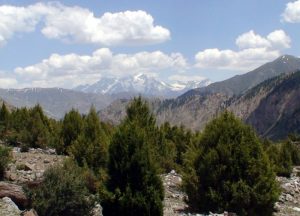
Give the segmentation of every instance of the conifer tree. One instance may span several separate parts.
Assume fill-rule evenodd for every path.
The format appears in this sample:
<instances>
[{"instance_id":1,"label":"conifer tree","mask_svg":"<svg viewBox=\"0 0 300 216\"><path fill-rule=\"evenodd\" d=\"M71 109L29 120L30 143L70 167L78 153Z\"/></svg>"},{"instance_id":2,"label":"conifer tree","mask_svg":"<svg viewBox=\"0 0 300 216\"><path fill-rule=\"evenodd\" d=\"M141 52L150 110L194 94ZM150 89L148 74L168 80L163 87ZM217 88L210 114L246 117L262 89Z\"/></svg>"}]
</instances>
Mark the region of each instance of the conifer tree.
<instances>
[{"instance_id":1,"label":"conifer tree","mask_svg":"<svg viewBox=\"0 0 300 216\"><path fill-rule=\"evenodd\" d=\"M4 102L3 101L2 106L0 110L0 131L2 135L7 131L9 126L9 122L10 114Z\"/></svg>"},{"instance_id":2,"label":"conifer tree","mask_svg":"<svg viewBox=\"0 0 300 216\"><path fill-rule=\"evenodd\" d=\"M114 195L112 199L104 203L104 215L117 215L132 216L137 215L141 216L162 215L162 211L163 189L162 184L157 172L150 149L152 144L148 133L153 129L155 121L148 108L141 98L137 98L132 102L127 111L128 115L119 128L113 137L112 140L109 151L109 163L108 167L109 177L108 188Z\"/></svg>"},{"instance_id":3,"label":"conifer tree","mask_svg":"<svg viewBox=\"0 0 300 216\"><path fill-rule=\"evenodd\" d=\"M109 140L104 132L101 127L100 121L98 117L94 107L91 107L90 111L86 117L84 118L84 122L82 131L80 134L70 147L69 149L69 153L74 156L75 160L77 161L80 166L82 166L86 163L91 168L95 171L105 167L107 162L108 156L108 144Z\"/></svg>"},{"instance_id":4,"label":"conifer tree","mask_svg":"<svg viewBox=\"0 0 300 216\"><path fill-rule=\"evenodd\" d=\"M201 136L198 145L197 155L192 165L194 171L188 170L184 178L184 183L186 191L189 197L189 202L192 207L202 212L206 212L210 211L217 212L229 211L237 213L239 215L271 215L273 210L273 205L278 198L279 192L278 186L275 179L275 174L265 153L259 140L254 132L250 127L245 125L231 113L225 112L217 118L208 123Z\"/></svg>"},{"instance_id":5,"label":"conifer tree","mask_svg":"<svg viewBox=\"0 0 300 216\"><path fill-rule=\"evenodd\" d=\"M62 127L61 134L60 134L63 144L63 148L62 152L65 153L66 153L67 148L76 140L82 131L83 129L83 121L82 117L78 111L74 109L73 109L65 115L62 123Z\"/></svg>"}]
</instances>

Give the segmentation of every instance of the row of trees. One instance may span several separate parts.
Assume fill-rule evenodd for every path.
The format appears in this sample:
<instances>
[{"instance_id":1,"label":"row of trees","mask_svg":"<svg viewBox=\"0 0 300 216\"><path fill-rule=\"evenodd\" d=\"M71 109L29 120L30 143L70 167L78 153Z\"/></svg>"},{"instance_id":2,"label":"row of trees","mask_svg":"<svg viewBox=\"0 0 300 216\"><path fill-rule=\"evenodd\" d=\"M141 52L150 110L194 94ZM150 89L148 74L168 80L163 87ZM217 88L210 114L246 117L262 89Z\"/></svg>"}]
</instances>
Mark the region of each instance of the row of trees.
<instances>
[{"instance_id":1,"label":"row of trees","mask_svg":"<svg viewBox=\"0 0 300 216\"><path fill-rule=\"evenodd\" d=\"M158 174L175 168L184 175L183 189L188 193L190 207L196 211L205 212L212 211L217 212L230 211L235 212L239 215L271 215L274 203L279 197L279 187L276 182L275 175L290 176L292 165L300 164L300 152L294 140L287 141L277 144L266 141L262 142L257 136L253 129L243 123L231 113L225 112L208 124L202 133L194 133L182 127L172 126L166 123L158 127L155 120L146 103L140 98L135 98L127 109L127 116L118 127L113 127L100 121L94 108L86 115L81 115L75 109L66 114L63 120L57 121L47 118L39 106L29 109L19 109L8 112L4 104L0 111L0 117L1 135L12 143L20 143L35 147L53 146L59 153L70 155L71 159L67 164L47 171L43 185L30 193L34 206L41 215L65 215L70 212L74 215L89 215L91 207L96 200L103 206L104 215L162 215L163 186ZM35 127L40 132L37 137L30 133ZM34 118L38 123L32 127L28 127ZM53 189L51 195L47 195L49 188ZM73 195L70 203L67 194ZM17 123L15 119L21 119L22 123Z\"/></svg>"}]
</instances>

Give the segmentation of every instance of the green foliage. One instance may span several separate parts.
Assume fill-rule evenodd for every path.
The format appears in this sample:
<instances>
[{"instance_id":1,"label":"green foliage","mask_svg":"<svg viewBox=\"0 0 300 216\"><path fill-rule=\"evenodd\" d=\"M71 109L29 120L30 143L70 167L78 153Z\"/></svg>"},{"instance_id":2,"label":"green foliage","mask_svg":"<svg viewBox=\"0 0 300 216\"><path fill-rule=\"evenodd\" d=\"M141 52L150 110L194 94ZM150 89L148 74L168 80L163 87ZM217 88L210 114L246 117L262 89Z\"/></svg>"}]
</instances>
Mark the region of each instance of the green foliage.
<instances>
[{"instance_id":1,"label":"green foliage","mask_svg":"<svg viewBox=\"0 0 300 216\"><path fill-rule=\"evenodd\" d=\"M163 163L170 163L163 166L170 169L175 169L180 170L183 164L183 156L186 152L188 148L192 145L195 136L190 130L186 130L183 126L177 127L179 126L173 126L172 128L168 122L165 122L160 128L164 136L165 140L165 145L162 146L165 147L161 149L166 151L162 153L163 157L164 158Z\"/></svg>"},{"instance_id":2,"label":"green foliage","mask_svg":"<svg viewBox=\"0 0 300 216\"><path fill-rule=\"evenodd\" d=\"M83 119L79 112L76 110L72 109L70 112L65 115L62 123L62 127L60 136L62 140L63 145L61 150L60 151L64 153L66 153L67 148L77 139L79 135L82 131L83 127Z\"/></svg>"},{"instance_id":3,"label":"green foliage","mask_svg":"<svg viewBox=\"0 0 300 216\"><path fill-rule=\"evenodd\" d=\"M198 148L197 155L187 152L187 156L192 155L193 160L187 159L189 167L184 177L184 181L185 189L189 197L189 201L192 208L205 212L211 211L216 212L230 211L235 212L239 215L271 215L273 210L273 205L278 198L279 194L279 189L275 179L275 175L267 156L263 150L262 145L252 129L244 124L231 113L225 112L217 118L208 123L198 142L195 146ZM195 149L191 148L192 152Z\"/></svg>"},{"instance_id":4,"label":"green foliage","mask_svg":"<svg viewBox=\"0 0 300 216\"><path fill-rule=\"evenodd\" d=\"M11 159L11 149L7 147L1 146L0 147L0 180L2 180L4 176L5 168L6 170L7 165Z\"/></svg>"},{"instance_id":5,"label":"green foliage","mask_svg":"<svg viewBox=\"0 0 300 216\"><path fill-rule=\"evenodd\" d=\"M2 106L0 110L0 132L2 136L7 132L9 126L9 122L10 114L5 104L6 103L2 103Z\"/></svg>"},{"instance_id":6,"label":"green foliage","mask_svg":"<svg viewBox=\"0 0 300 216\"><path fill-rule=\"evenodd\" d=\"M28 110L26 108L16 109L11 112L12 113L4 114L9 116L7 125L5 129L4 139L11 145L21 145L22 149L27 149L30 147L39 148L43 148L47 147L52 146L57 143L58 137L58 123L54 120L50 119L44 114L42 109L40 105L36 105L36 106ZM6 110L1 112L6 113Z\"/></svg>"},{"instance_id":7,"label":"green foliage","mask_svg":"<svg viewBox=\"0 0 300 216\"><path fill-rule=\"evenodd\" d=\"M292 161L291 154L288 143L283 143L281 146L278 156L278 162L276 167L276 171L279 176L284 176L289 177L292 171Z\"/></svg>"},{"instance_id":8,"label":"green foliage","mask_svg":"<svg viewBox=\"0 0 300 216\"><path fill-rule=\"evenodd\" d=\"M292 171L292 167L300 164L300 149L296 144L289 140L285 141L286 142L276 144L270 143L268 148L267 149L267 153L274 167L274 169L277 175L282 176L288 177L290 176Z\"/></svg>"},{"instance_id":9,"label":"green foliage","mask_svg":"<svg viewBox=\"0 0 300 216\"><path fill-rule=\"evenodd\" d=\"M101 127L100 121L94 108L92 107L88 115L84 119L83 126L81 131L76 138L72 143L69 149L69 153L73 156L80 166L83 166L85 163L91 168L95 171L100 171L98 170L105 167L108 159L108 150L109 138Z\"/></svg>"},{"instance_id":10,"label":"green foliage","mask_svg":"<svg viewBox=\"0 0 300 216\"><path fill-rule=\"evenodd\" d=\"M136 98L127 110L128 116L123 122L113 137L109 151L109 163L108 168L109 174L108 189L113 195L110 200L107 200L103 203L104 207L104 215L133 215L145 216L156 215L162 215L163 211L162 201L163 199L163 190L162 183L158 175L156 166L154 164L153 159L153 155L150 149L153 145L153 141L152 136L155 129L155 120L147 107L147 105L141 101L141 98Z\"/></svg>"},{"instance_id":11,"label":"green foliage","mask_svg":"<svg viewBox=\"0 0 300 216\"><path fill-rule=\"evenodd\" d=\"M94 200L89 196L88 188L87 188L83 169L78 167L75 163L71 161L67 161L61 166L55 166L46 170L44 176L44 180L38 188L33 190L29 192L29 196L33 202L32 205L37 211L39 215L44 216L63 216L70 215L75 216L90 215L91 210L94 204Z\"/></svg>"}]
</instances>

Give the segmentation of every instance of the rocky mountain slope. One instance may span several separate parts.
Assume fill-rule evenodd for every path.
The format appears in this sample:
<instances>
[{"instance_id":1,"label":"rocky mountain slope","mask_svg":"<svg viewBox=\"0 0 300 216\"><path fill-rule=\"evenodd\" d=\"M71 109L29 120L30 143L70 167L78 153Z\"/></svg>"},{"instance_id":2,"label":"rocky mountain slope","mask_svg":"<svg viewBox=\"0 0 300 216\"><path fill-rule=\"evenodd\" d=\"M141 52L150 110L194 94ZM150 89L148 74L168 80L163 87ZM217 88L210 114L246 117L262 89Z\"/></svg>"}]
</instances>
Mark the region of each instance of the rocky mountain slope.
<instances>
[{"instance_id":1,"label":"rocky mountain slope","mask_svg":"<svg viewBox=\"0 0 300 216\"><path fill-rule=\"evenodd\" d=\"M237 95L241 94L250 89L254 87L265 80L275 77L281 74L286 74L294 72L300 69L300 58L295 57L290 55L284 55L271 62L265 64L261 66L256 69L245 74L235 76L229 79L219 82L213 83L205 88L201 89L195 89L190 91L186 93L186 95L201 94L203 91L208 92L220 92L229 95Z\"/></svg>"},{"instance_id":2,"label":"rocky mountain slope","mask_svg":"<svg viewBox=\"0 0 300 216\"><path fill-rule=\"evenodd\" d=\"M40 104L48 116L59 119L59 118L63 117L66 112L73 108L78 109L82 113L87 113L93 104L97 110L105 107L111 103L112 99L107 96L99 94L86 93L70 90L59 88L27 88L25 89L0 89L0 97L10 104L16 107L32 107L38 103Z\"/></svg>"},{"instance_id":3,"label":"rocky mountain slope","mask_svg":"<svg viewBox=\"0 0 300 216\"><path fill-rule=\"evenodd\" d=\"M91 85L82 85L73 89L79 91L90 93L99 93L107 95L118 95L123 94L132 95L136 95L140 94L144 96L151 97L164 97L166 98L178 96L191 89L202 87L206 86L211 83L208 79L204 79L199 81L176 81L171 83L167 83L162 81L157 78L144 74L136 74L138 75L120 78L112 77L103 77L97 82Z\"/></svg>"},{"instance_id":4,"label":"rocky mountain slope","mask_svg":"<svg viewBox=\"0 0 300 216\"><path fill-rule=\"evenodd\" d=\"M249 116L246 120L246 122L253 126L257 131L260 135L273 139L278 139L286 137L290 133L300 133L300 71L298 72L276 80L277 84L269 83L268 86L270 88L273 86L272 90L264 97L261 100L259 104L253 112Z\"/></svg>"},{"instance_id":5,"label":"rocky mountain slope","mask_svg":"<svg viewBox=\"0 0 300 216\"><path fill-rule=\"evenodd\" d=\"M273 139L285 138L289 133L300 132L299 128L300 116L299 112L300 108L300 100L299 81L300 72L296 72L300 67L300 59L290 56L283 56L270 63L268 63L253 71L218 83L214 83L204 88L192 90L174 99L163 100L155 104L152 107L159 124L167 121L174 125L184 125L189 128L195 130L201 130L207 122L219 113L227 109L231 111L255 128L261 136L267 137ZM118 122L125 114L125 107L128 101L115 102L105 109L98 113L103 119ZM240 88L234 84L239 82L244 83ZM260 78L261 82L257 83Z\"/></svg>"}]
</instances>

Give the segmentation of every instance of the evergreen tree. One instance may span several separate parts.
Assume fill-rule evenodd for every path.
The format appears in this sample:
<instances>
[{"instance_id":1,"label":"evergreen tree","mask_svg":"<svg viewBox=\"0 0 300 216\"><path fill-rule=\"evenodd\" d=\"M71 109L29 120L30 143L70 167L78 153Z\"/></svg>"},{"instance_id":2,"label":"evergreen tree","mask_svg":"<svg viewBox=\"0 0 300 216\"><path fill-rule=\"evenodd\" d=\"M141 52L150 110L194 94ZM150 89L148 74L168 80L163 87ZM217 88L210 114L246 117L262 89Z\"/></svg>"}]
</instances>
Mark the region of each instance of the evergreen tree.
<instances>
[{"instance_id":1,"label":"evergreen tree","mask_svg":"<svg viewBox=\"0 0 300 216\"><path fill-rule=\"evenodd\" d=\"M192 173L189 168L188 172L185 176L184 183L191 207L203 212L211 211L216 212L230 211L242 215L271 215L273 210L273 205L278 198L279 192L274 173L267 156L263 150L262 145L252 129L241 122L240 120L236 119L232 113L226 112L217 118L208 123L197 145L199 149L196 157L192 164Z\"/></svg>"},{"instance_id":2,"label":"evergreen tree","mask_svg":"<svg viewBox=\"0 0 300 216\"><path fill-rule=\"evenodd\" d=\"M67 148L76 140L82 131L83 129L83 121L82 117L78 111L74 109L73 109L65 115L62 123L61 136L60 134L63 144L63 146L61 151L64 153L66 153Z\"/></svg>"},{"instance_id":3,"label":"evergreen tree","mask_svg":"<svg viewBox=\"0 0 300 216\"><path fill-rule=\"evenodd\" d=\"M3 101L2 106L0 110L0 132L2 135L3 137L7 131L9 126L9 122L10 114L4 102Z\"/></svg>"},{"instance_id":4,"label":"evergreen tree","mask_svg":"<svg viewBox=\"0 0 300 216\"><path fill-rule=\"evenodd\" d=\"M280 150L279 152L277 161L276 166L276 171L279 176L282 176L289 177L292 171L292 166L293 164L291 150L289 143L290 142L283 142L285 143L281 144Z\"/></svg>"},{"instance_id":5,"label":"evergreen tree","mask_svg":"<svg viewBox=\"0 0 300 216\"><path fill-rule=\"evenodd\" d=\"M113 137L109 151L109 163L108 168L110 179L109 177L108 188L114 195L111 200L104 202L104 215L118 215L131 216L137 215L141 216L162 215L163 211L162 203L163 197L163 189L161 181L158 175L156 165L155 167L150 149L152 144L149 138L149 133L153 127L154 119L145 105L141 100L141 98L138 98L129 106L127 111L128 115L119 128Z\"/></svg>"},{"instance_id":6,"label":"evergreen tree","mask_svg":"<svg viewBox=\"0 0 300 216\"><path fill-rule=\"evenodd\" d=\"M11 149L0 145L0 180L2 180L3 179L5 170L8 164L12 158L11 155Z\"/></svg>"},{"instance_id":7,"label":"evergreen tree","mask_svg":"<svg viewBox=\"0 0 300 216\"><path fill-rule=\"evenodd\" d=\"M77 161L80 166L82 166L86 163L91 168L95 171L100 171L98 170L105 167L108 159L108 147L109 139L104 132L101 127L100 121L93 106L88 114L84 119L84 122L82 131L80 134L70 147L69 149L69 153L74 156L75 160Z\"/></svg>"}]
</instances>

